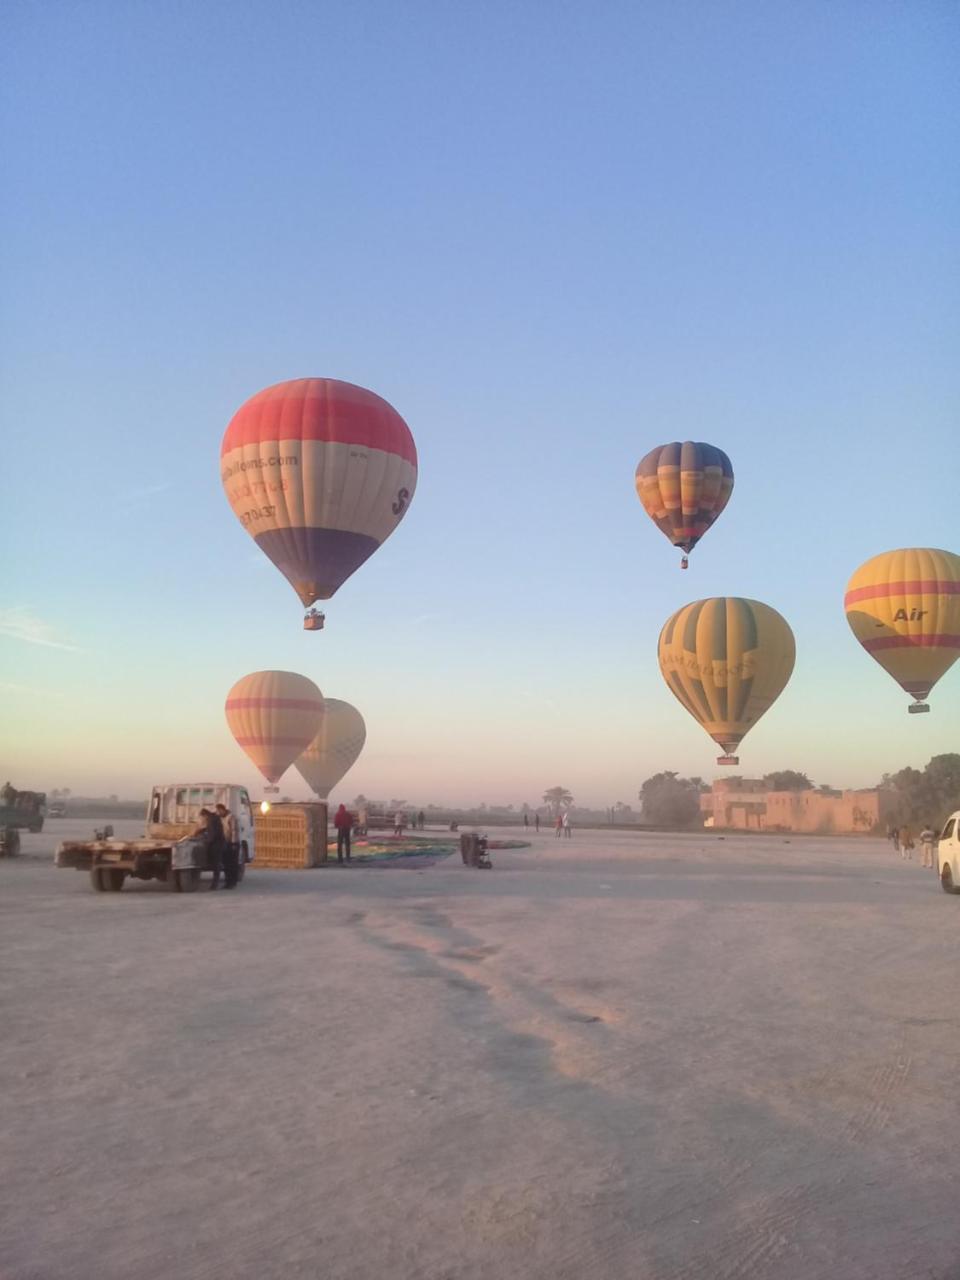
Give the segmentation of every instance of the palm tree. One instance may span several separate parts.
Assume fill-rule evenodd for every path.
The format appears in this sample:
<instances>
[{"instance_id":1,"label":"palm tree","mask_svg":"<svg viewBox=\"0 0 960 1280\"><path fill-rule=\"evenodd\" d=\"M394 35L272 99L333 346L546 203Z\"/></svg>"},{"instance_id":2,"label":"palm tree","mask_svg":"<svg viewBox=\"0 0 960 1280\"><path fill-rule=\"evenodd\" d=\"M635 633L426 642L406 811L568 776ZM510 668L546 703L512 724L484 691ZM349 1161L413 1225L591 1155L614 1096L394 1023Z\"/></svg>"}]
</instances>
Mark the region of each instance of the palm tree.
<instances>
[{"instance_id":1,"label":"palm tree","mask_svg":"<svg viewBox=\"0 0 960 1280\"><path fill-rule=\"evenodd\" d=\"M570 807L573 803L573 796L565 787L557 786L544 791L542 799L550 807L555 817L564 808Z\"/></svg>"}]
</instances>

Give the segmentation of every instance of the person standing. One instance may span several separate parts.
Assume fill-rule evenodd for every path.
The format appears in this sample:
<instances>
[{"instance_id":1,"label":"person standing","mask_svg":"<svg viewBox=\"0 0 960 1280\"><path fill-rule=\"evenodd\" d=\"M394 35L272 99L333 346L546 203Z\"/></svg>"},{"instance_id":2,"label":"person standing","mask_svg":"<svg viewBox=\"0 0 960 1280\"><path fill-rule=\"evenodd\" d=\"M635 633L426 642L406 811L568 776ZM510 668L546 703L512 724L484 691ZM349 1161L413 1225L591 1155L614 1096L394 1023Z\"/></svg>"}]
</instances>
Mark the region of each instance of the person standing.
<instances>
[{"instance_id":1,"label":"person standing","mask_svg":"<svg viewBox=\"0 0 960 1280\"><path fill-rule=\"evenodd\" d=\"M523 825L526 830L529 826L529 821L528 814L525 812L523 816Z\"/></svg>"},{"instance_id":2,"label":"person standing","mask_svg":"<svg viewBox=\"0 0 960 1280\"><path fill-rule=\"evenodd\" d=\"M404 824L404 815L402 811L398 810L395 814L394 821L394 837L402 837Z\"/></svg>"},{"instance_id":3,"label":"person standing","mask_svg":"<svg viewBox=\"0 0 960 1280\"><path fill-rule=\"evenodd\" d=\"M236 817L223 803L216 805L216 812L222 824L224 841L223 854L224 889L232 889L236 887L239 879L240 847L238 826Z\"/></svg>"},{"instance_id":4,"label":"person standing","mask_svg":"<svg viewBox=\"0 0 960 1280\"><path fill-rule=\"evenodd\" d=\"M905 860L912 860L912 851L914 847L914 842L909 827L905 825L899 828L898 835L898 840L901 857Z\"/></svg>"},{"instance_id":5,"label":"person standing","mask_svg":"<svg viewBox=\"0 0 960 1280\"><path fill-rule=\"evenodd\" d=\"M562 824L563 822L563 833L565 838L572 838L572 830L569 818L569 814L566 810L563 815Z\"/></svg>"},{"instance_id":6,"label":"person standing","mask_svg":"<svg viewBox=\"0 0 960 1280\"><path fill-rule=\"evenodd\" d=\"M922 858L922 867L934 868L936 864L935 859L935 846L937 839L936 832L928 822L920 834Z\"/></svg>"},{"instance_id":7,"label":"person standing","mask_svg":"<svg viewBox=\"0 0 960 1280\"><path fill-rule=\"evenodd\" d=\"M335 813L334 822L337 833L337 860L339 864L351 860L351 832L353 821L353 817L342 802Z\"/></svg>"},{"instance_id":8,"label":"person standing","mask_svg":"<svg viewBox=\"0 0 960 1280\"><path fill-rule=\"evenodd\" d=\"M425 815L423 810L418 812L417 820L419 829L423 830L425 826Z\"/></svg>"},{"instance_id":9,"label":"person standing","mask_svg":"<svg viewBox=\"0 0 960 1280\"><path fill-rule=\"evenodd\" d=\"M198 825L191 837L204 841L207 864L213 873L210 890L218 889L223 865L224 841L223 826L219 814L204 807L199 810Z\"/></svg>"},{"instance_id":10,"label":"person standing","mask_svg":"<svg viewBox=\"0 0 960 1280\"><path fill-rule=\"evenodd\" d=\"M555 838L561 838L563 829L563 820L561 814L558 812L556 816L555 829Z\"/></svg>"},{"instance_id":11,"label":"person standing","mask_svg":"<svg viewBox=\"0 0 960 1280\"><path fill-rule=\"evenodd\" d=\"M537 812L534 819L535 827L535 832L539 833L540 827L540 817L538 812Z\"/></svg>"}]
</instances>

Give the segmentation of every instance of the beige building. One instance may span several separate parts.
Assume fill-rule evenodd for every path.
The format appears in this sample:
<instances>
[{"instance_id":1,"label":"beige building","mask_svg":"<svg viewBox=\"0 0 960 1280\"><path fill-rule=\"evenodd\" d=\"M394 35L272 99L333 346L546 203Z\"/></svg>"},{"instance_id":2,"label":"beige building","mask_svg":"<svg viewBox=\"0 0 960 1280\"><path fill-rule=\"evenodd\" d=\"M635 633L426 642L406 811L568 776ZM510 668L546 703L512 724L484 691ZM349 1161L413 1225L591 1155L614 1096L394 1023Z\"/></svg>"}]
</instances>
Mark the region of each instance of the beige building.
<instances>
[{"instance_id":1,"label":"beige building","mask_svg":"<svg viewBox=\"0 0 960 1280\"><path fill-rule=\"evenodd\" d=\"M715 781L711 791L701 796L701 807L707 826L740 830L762 830L828 834L864 834L882 826L886 818L883 792L878 789L821 792L817 790L767 791L760 780L740 779Z\"/></svg>"}]
</instances>

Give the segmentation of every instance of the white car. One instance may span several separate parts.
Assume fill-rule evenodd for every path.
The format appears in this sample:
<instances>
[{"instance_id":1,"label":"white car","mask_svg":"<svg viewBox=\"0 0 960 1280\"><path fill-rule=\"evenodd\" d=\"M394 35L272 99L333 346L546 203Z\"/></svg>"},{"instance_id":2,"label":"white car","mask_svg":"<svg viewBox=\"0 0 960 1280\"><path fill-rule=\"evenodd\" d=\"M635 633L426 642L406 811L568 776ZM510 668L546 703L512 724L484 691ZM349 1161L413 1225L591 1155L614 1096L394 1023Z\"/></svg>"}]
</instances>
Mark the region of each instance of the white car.
<instances>
[{"instance_id":1,"label":"white car","mask_svg":"<svg viewBox=\"0 0 960 1280\"><path fill-rule=\"evenodd\" d=\"M960 893L960 809L947 819L939 838L938 851L938 868L941 886L945 893Z\"/></svg>"}]
</instances>

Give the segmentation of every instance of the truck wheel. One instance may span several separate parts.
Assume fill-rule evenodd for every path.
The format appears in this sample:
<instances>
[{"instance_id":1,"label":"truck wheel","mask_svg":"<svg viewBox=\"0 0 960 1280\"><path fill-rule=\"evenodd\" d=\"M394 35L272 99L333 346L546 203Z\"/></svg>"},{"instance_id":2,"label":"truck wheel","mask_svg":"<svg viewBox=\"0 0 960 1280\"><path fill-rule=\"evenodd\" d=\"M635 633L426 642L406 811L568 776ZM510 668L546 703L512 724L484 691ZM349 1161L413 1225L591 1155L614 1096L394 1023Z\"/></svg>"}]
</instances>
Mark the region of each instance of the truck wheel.
<instances>
[{"instance_id":1,"label":"truck wheel","mask_svg":"<svg viewBox=\"0 0 960 1280\"><path fill-rule=\"evenodd\" d=\"M199 887L201 874L198 867L173 871L173 886L175 891L185 893L194 891Z\"/></svg>"},{"instance_id":2,"label":"truck wheel","mask_svg":"<svg viewBox=\"0 0 960 1280\"><path fill-rule=\"evenodd\" d=\"M950 894L954 894L958 892L957 888L954 884L951 869L949 863L944 863L940 875L940 882L942 890L946 893Z\"/></svg>"},{"instance_id":3,"label":"truck wheel","mask_svg":"<svg viewBox=\"0 0 960 1280\"><path fill-rule=\"evenodd\" d=\"M94 890L98 892L103 892L107 890L107 885L105 880L101 874L101 867L95 866L90 869L91 884Z\"/></svg>"},{"instance_id":4,"label":"truck wheel","mask_svg":"<svg viewBox=\"0 0 960 1280\"><path fill-rule=\"evenodd\" d=\"M112 868L101 868L101 877L107 891L118 892L122 890L123 884L125 877L125 873L122 869Z\"/></svg>"}]
</instances>

